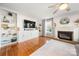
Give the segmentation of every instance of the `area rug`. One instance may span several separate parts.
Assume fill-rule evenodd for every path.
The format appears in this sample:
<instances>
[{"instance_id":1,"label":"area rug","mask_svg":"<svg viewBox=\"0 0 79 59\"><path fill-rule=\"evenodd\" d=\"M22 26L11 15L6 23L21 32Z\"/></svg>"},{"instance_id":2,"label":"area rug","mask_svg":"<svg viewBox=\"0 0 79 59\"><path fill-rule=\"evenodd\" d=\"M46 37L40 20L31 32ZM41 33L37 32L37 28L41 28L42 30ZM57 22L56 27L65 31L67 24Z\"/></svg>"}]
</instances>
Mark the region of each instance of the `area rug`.
<instances>
[{"instance_id":1,"label":"area rug","mask_svg":"<svg viewBox=\"0 0 79 59\"><path fill-rule=\"evenodd\" d=\"M44 45L40 48L35 51L35 52L30 55L31 56L76 56L77 55L76 52L75 46L69 43L67 43L55 40L51 39L52 40L47 41L45 45Z\"/></svg>"}]
</instances>

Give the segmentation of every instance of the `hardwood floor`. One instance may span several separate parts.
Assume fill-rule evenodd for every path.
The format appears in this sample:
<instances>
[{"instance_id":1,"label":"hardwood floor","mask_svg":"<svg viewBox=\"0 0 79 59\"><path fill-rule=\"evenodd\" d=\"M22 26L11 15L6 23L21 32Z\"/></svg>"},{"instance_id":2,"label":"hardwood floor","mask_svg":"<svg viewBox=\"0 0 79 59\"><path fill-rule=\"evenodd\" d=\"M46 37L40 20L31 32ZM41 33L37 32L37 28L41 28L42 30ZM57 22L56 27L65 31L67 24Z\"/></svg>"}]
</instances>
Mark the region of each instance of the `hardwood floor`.
<instances>
[{"instance_id":1,"label":"hardwood floor","mask_svg":"<svg viewBox=\"0 0 79 59\"><path fill-rule=\"evenodd\" d=\"M37 38L31 39L27 41L21 42L18 43L18 42L15 44L4 47L0 48L0 56L28 56L32 53L37 49L39 48L46 43L47 39L48 40L50 39L46 37L39 37Z\"/></svg>"}]
</instances>

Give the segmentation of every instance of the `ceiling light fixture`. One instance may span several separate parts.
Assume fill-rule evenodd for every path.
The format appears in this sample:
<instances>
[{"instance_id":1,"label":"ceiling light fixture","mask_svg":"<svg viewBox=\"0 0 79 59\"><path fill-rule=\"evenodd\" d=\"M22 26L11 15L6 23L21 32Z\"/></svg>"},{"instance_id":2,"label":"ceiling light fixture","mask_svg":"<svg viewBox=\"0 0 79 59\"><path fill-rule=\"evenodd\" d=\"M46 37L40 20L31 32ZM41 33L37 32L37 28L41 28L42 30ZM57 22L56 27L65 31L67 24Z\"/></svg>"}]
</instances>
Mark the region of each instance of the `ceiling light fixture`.
<instances>
[{"instance_id":1,"label":"ceiling light fixture","mask_svg":"<svg viewBox=\"0 0 79 59\"><path fill-rule=\"evenodd\" d=\"M59 8L60 10L64 10L68 8L68 4L66 3L62 4Z\"/></svg>"}]
</instances>

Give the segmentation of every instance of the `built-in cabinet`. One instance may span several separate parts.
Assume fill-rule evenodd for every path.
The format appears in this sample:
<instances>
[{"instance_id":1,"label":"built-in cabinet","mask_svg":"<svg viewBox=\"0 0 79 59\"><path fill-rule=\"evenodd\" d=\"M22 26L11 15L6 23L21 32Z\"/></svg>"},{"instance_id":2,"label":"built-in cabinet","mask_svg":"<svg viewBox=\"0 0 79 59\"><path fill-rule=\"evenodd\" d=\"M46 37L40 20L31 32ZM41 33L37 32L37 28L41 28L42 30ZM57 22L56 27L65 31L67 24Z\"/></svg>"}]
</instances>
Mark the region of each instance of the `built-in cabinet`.
<instances>
[{"instance_id":1,"label":"built-in cabinet","mask_svg":"<svg viewBox=\"0 0 79 59\"><path fill-rule=\"evenodd\" d=\"M21 35L23 36L19 38L19 42L26 41L32 39L39 37L39 30L31 29L33 30L27 30L23 31ZM19 35L20 35L20 34L19 33Z\"/></svg>"},{"instance_id":2,"label":"built-in cabinet","mask_svg":"<svg viewBox=\"0 0 79 59\"><path fill-rule=\"evenodd\" d=\"M39 30L36 30L35 26L34 28L24 28L24 21L25 17L21 16L23 15L19 16L17 15L20 15L13 12L7 11L9 10L0 9L0 47L6 46L12 44L19 42L21 42L27 40L28 40L39 37ZM25 18L27 19L27 17ZM18 19L18 23L17 21ZM17 26L18 24L18 28ZM20 21L21 21L21 22L20 23Z\"/></svg>"}]
</instances>

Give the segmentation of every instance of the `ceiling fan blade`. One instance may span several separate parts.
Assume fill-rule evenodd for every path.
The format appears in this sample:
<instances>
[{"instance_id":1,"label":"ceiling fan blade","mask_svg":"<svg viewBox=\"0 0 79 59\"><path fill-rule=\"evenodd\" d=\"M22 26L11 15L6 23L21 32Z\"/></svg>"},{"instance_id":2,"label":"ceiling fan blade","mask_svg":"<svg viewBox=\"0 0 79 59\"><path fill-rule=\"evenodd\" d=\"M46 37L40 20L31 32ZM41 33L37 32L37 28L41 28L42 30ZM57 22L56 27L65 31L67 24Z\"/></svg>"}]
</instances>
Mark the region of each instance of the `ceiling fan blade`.
<instances>
[{"instance_id":1,"label":"ceiling fan blade","mask_svg":"<svg viewBox=\"0 0 79 59\"><path fill-rule=\"evenodd\" d=\"M60 6L65 3L61 3L56 7L57 9L52 13L54 14L58 11Z\"/></svg>"},{"instance_id":2,"label":"ceiling fan blade","mask_svg":"<svg viewBox=\"0 0 79 59\"><path fill-rule=\"evenodd\" d=\"M57 2L56 4L48 6L48 8L56 7L58 4Z\"/></svg>"},{"instance_id":3,"label":"ceiling fan blade","mask_svg":"<svg viewBox=\"0 0 79 59\"><path fill-rule=\"evenodd\" d=\"M58 6L58 8L62 5L65 3L60 3Z\"/></svg>"},{"instance_id":4,"label":"ceiling fan blade","mask_svg":"<svg viewBox=\"0 0 79 59\"><path fill-rule=\"evenodd\" d=\"M61 6L61 5L65 3L56 3L56 4L48 6L48 8L57 7Z\"/></svg>"},{"instance_id":5,"label":"ceiling fan blade","mask_svg":"<svg viewBox=\"0 0 79 59\"><path fill-rule=\"evenodd\" d=\"M54 14L59 10L57 9L52 13Z\"/></svg>"},{"instance_id":6,"label":"ceiling fan blade","mask_svg":"<svg viewBox=\"0 0 79 59\"><path fill-rule=\"evenodd\" d=\"M59 12L59 7L63 5L65 3L57 3L57 4L49 6L48 8L56 7L56 10L52 13L55 14L58 10Z\"/></svg>"}]
</instances>

